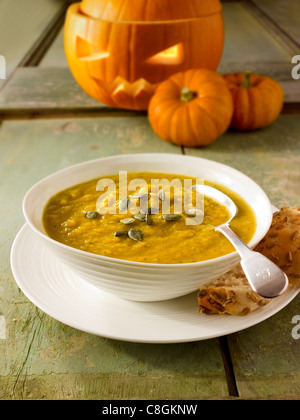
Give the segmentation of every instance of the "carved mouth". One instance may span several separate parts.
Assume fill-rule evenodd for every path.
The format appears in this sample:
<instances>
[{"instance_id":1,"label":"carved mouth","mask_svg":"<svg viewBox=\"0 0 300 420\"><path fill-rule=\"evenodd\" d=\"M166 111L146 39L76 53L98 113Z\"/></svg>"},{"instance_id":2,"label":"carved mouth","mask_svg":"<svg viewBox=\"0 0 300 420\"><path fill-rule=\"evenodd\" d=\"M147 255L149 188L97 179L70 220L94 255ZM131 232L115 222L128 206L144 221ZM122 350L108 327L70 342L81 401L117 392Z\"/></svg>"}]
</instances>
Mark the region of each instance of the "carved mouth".
<instances>
[{"instance_id":1,"label":"carved mouth","mask_svg":"<svg viewBox=\"0 0 300 420\"><path fill-rule=\"evenodd\" d=\"M109 94L112 100L116 106L129 108L130 109L146 109L151 98L152 97L157 86L157 84L152 84L143 78L138 78L135 82L131 83L127 81L122 77L118 76L113 82L108 82L100 80L94 77L92 77L99 87L105 91L105 93Z\"/></svg>"}]
</instances>

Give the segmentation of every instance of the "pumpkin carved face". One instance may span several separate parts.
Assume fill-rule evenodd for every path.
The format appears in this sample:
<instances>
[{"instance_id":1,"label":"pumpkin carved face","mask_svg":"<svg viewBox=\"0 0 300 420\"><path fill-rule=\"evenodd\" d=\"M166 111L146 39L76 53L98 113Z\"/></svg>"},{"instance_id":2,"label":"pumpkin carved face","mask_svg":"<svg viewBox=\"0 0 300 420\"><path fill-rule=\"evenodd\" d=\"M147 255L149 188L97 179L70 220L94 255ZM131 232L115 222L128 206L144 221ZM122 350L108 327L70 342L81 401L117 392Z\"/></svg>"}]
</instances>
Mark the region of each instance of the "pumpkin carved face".
<instances>
[{"instance_id":1,"label":"pumpkin carved face","mask_svg":"<svg viewBox=\"0 0 300 420\"><path fill-rule=\"evenodd\" d=\"M173 74L187 69L204 67L213 70L217 68L222 54L224 37L223 32L223 22L219 0L175 0L120 0L86 0L69 6L65 24L65 51L70 68L79 85L94 98L110 106L130 109L145 110L158 84Z\"/></svg>"}]
</instances>

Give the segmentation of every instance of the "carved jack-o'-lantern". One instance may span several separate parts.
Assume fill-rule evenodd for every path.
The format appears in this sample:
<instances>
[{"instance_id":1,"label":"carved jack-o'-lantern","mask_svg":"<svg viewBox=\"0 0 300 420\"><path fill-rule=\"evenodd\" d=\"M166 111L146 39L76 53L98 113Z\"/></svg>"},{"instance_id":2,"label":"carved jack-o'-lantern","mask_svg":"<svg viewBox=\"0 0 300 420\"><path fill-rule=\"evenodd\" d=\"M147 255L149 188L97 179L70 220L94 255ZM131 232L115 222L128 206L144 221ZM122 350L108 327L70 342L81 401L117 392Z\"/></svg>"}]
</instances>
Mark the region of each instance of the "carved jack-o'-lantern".
<instances>
[{"instance_id":1,"label":"carved jack-o'-lantern","mask_svg":"<svg viewBox=\"0 0 300 420\"><path fill-rule=\"evenodd\" d=\"M73 4L69 7L65 24L65 46L66 56L72 73L79 84L89 95L110 106L130 109L145 110L158 84L173 74L193 68L204 68L216 70L222 55L224 39L223 21L220 0L83 0L82 2Z\"/></svg>"}]
</instances>

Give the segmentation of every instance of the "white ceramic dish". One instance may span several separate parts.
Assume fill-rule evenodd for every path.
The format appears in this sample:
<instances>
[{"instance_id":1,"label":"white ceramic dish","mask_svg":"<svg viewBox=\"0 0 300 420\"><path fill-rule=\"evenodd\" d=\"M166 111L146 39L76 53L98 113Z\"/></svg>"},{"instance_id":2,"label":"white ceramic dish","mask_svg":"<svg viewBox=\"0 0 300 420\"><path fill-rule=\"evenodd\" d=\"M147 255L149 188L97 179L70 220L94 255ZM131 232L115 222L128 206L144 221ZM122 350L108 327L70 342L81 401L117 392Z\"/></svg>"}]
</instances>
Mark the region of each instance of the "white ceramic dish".
<instances>
[{"instance_id":1,"label":"white ceramic dish","mask_svg":"<svg viewBox=\"0 0 300 420\"><path fill-rule=\"evenodd\" d=\"M239 331L257 324L265 320L281 310L297 295L298 290L290 288L281 296L272 300L269 304L250 313L246 316L206 315L198 312L197 296L195 292L179 298L160 302L137 302L121 299L98 288L92 286L78 277L48 249L47 245L26 224L18 234L13 245L11 255L11 265L14 276L18 285L27 298L45 313L57 320L76 329L104 337L132 342L151 343L176 343L203 340L221 336Z\"/></svg>"},{"instance_id":2,"label":"white ceramic dish","mask_svg":"<svg viewBox=\"0 0 300 420\"><path fill-rule=\"evenodd\" d=\"M151 264L126 261L85 252L62 244L48 237L45 232L42 222L42 216L44 208L50 197L62 190L77 184L94 178L117 174L121 171L135 172L142 171L172 173L203 178L224 185L237 193L249 203L255 213L257 224L254 236L248 245L253 248L263 237L269 229L272 219L272 209L268 197L257 184L239 171L219 163L200 158L168 154L135 154L116 156L84 162L70 167L55 173L40 181L29 190L23 201L23 210L27 224L35 234L39 236L47 247L76 274L86 281L93 285L122 298L139 301L156 301L170 299L185 295L198 289L200 285L230 270L240 260L237 251L222 257L207 261L187 264Z\"/></svg>"}]
</instances>

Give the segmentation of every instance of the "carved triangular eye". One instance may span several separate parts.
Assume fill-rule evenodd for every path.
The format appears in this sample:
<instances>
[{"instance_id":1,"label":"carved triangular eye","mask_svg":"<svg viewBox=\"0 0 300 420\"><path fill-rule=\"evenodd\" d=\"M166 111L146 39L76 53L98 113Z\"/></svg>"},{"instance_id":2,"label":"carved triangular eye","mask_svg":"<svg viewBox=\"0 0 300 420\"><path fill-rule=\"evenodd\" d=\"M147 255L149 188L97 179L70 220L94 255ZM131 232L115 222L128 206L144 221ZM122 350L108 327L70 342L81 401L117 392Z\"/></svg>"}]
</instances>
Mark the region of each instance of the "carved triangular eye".
<instances>
[{"instance_id":1,"label":"carved triangular eye","mask_svg":"<svg viewBox=\"0 0 300 420\"><path fill-rule=\"evenodd\" d=\"M109 53L101 50L94 45L89 42L78 36L76 40L76 50L77 56L80 60L87 61L92 61L105 58L109 56Z\"/></svg>"},{"instance_id":2,"label":"carved triangular eye","mask_svg":"<svg viewBox=\"0 0 300 420\"><path fill-rule=\"evenodd\" d=\"M147 59L147 63L153 64L174 65L182 64L184 60L184 51L183 44L181 43L176 45L175 45Z\"/></svg>"}]
</instances>

